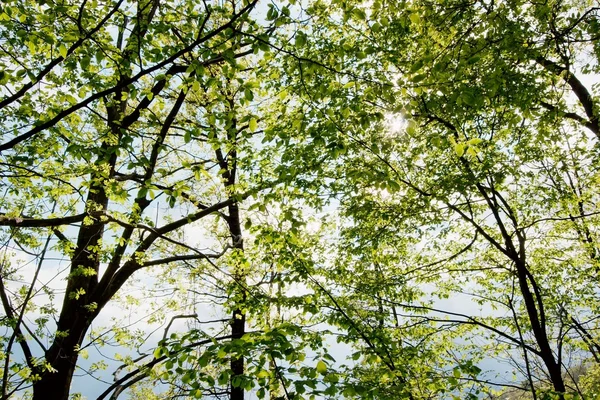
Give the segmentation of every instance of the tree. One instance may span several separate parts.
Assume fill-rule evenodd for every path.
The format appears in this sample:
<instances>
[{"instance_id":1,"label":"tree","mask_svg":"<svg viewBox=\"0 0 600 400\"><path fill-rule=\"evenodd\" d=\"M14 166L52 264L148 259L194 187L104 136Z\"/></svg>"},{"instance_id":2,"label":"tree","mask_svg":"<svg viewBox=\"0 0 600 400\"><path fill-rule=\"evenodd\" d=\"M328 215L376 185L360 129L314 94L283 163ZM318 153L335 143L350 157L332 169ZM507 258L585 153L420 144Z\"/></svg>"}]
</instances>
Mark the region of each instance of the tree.
<instances>
[{"instance_id":1,"label":"tree","mask_svg":"<svg viewBox=\"0 0 600 400\"><path fill-rule=\"evenodd\" d=\"M4 248L0 288L8 336L3 339L2 397L8 398L32 387L34 398L68 399L73 375L86 348L104 342L108 331L120 336L114 340L140 346L143 340L124 328L114 327L101 334L92 324L116 301L128 284L159 269L158 284L173 282L172 276L187 270L185 279L196 279L216 289L208 291L231 316L223 316L221 325L231 332L218 335L219 340L240 340L246 332L247 285L258 272L246 270L240 203L251 196L261 198L270 192L274 199L283 192L274 188L289 178L277 169L279 143L271 144L262 126L276 125L285 115L285 108L265 114L257 100L268 99L273 92L263 83L270 70L266 53L278 27L290 23L288 7L271 5L263 25L250 18L258 2L189 2L149 0L136 2L112 1L56 2L52 1L4 2L1 11L2 77L2 183L6 191L1 204ZM234 350L217 358L225 380L219 382L231 399L242 399L246 387L243 352ZM64 287L58 288L42 277L57 257L68 261ZM159 350L132 383L151 374L150 367L169 358ZM35 261L36 267L27 271L16 261L15 251ZM119 381L110 388L114 399L132 382ZM196 318L181 312L194 300L187 298L188 304L170 304L181 311L175 318ZM195 345L214 343L190 334ZM193 233L208 231L204 246ZM187 392L205 394L201 386ZM128 357L125 364L136 365Z\"/></svg>"},{"instance_id":2,"label":"tree","mask_svg":"<svg viewBox=\"0 0 600 400\"><path fill-rule=\"evenodd\" d=\"M495 396L499 385L534 397L592 396L599 353L598 316L597 98L581 74L598 73L598 8L579 2L467 2L460 0L388 2L320 1L259 6L257 2L137 1L5 1L0 12L0 109L4 128L0 144L3 196L0 204L3 245L0 292L3 310L2 396L65 399L77 395L70 385L77 369L94 376L106 363L85 364L86 352L104 344L129 348L99 398L150 397L157 384L166 396L243 399L245 390L264 398L418 398ZM142 321L162 321L159 334L101 321L119 301ZM515 369L517 383L495 380L481 366L504 356ZM354 349L345 366L326 350L329 336ZM332 217L307 218L326 206L336 208ZM139 281L147 301L129 294ZM465 303L470 310L451 308L451 301ZM582 364L590 371L580 379Z\"/></svg>"},{"instance_id":3,"label":"tree","mask_svg":"<svg viewBox=\"0 0 600 400\"><path fill-rule=\"evenodd\" d=\"M580 76L598 71L598 9L588 4L557 2L470 3L457 0L397 3L333 2L335 12L323 2L315 2L314 46L341 56L337 66L348 74L345 114L328 116L353 146L342 167L332 171L336 178L335 190L341 192L342 214L350 219L344 229L346 241L335 270L325 269L338 324L347 327L354 339L381 356L373 376L391 372L393 386L407 387L404 397L430 396L402 379L420 370L411 365L399 379L390 359L408 360L397 349L437 336L438 354L458 348L456 342L486 337L485 345L459 346L458 358L474 356L497 358L504 351L515 364L534 398L549 390L562 398L567 391L586 395L569 375L582 359L597 359L597 259L596 254L597 198L594 189L596 180L597 100ZM457 384L462 380L490 383L466 362L453 377L447 377L454 353L422 376L436 376L443 386L427 387L435 393L473 388ZM463 300L482 307L482 316L447 310L431 302L430 296ZM403 114L403 126L395 131L377 117L365 126L363 116L377 111ZM329 84L321 77L306 84L315 92ZM312 96L315 109L332 100L321 94ZM357 71L368 71L371 81L349 78ZM319 39L322 32L343 32L329 41Z\"/></svg>"}]
</instances>

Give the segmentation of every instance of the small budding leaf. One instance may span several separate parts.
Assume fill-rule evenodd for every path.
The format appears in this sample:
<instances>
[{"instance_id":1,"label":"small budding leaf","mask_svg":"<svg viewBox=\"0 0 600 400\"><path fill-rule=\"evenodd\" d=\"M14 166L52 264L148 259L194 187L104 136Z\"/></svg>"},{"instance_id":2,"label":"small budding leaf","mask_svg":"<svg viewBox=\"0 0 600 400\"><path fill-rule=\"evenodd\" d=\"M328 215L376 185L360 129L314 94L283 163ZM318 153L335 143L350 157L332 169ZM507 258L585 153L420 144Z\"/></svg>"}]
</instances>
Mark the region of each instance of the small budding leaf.
<instances>
[{"instance_id":1,"label":"small budding leaf","mask_svg":"<svg viewBox=\"0 0 600 400\"><path fill-rule=\"evenodd\" d=\"M409 18L410 18L411 22L413 22L415 24L419 24L421 21L420 15L416 13L412 13L414 14L411 14Z\"/></svg>"},{"instance_id":2,"label":"small budding leaf","mask_svg":"<svg viewBox=\"0 0 600 400\"><path fill-rule=\"evenodd\" d=\"M305 45L306 43L306 37L303 33L299 32L295 37L295 44L297 47L301 47Z\"/></svg>"},{"instance_id":3,"label":"small budding leaf","mask_svg":"<svg viewBox=\"0 0 600 400\"><path fill-rule=\"evenodd\" d=\"M321 360L317 363L316 368L317 372L324 375L327 371L327 365Z\"/></svg>"},{"instance_id":4,"label":"small budding leaf","mask_svg":"<svg viewBox=\"0 0 600 400\"><path fill-rule=\"evenodd\" d=\"M251 132L255 132L257 129L257 120L255 118L251 118L248 125L249 129Z\"/></svg>"},{"instance_id":5,"label":"small budding leaf","mask_svg":"<svg viewBox=\"0 0 600 400\"><path fill-rule=\"evenodd\" d=\"M479 138L473 138L469 140L468 139L467 144L471 146L472 145L477 145L484 141L483 140Z\"/></svg>"},{"instance_id":6,"label":"small budding leaf","mask_svg":"<svg viewBox=\"0 0 600 400\"><path fill-rule=\"evenodd\" d=\"M458 143L454 145L454 150L458 157L462 157L465 151L465 147L463 143Z\"/></svg>"},{"instance_id":7,"label":"small budding leaf","mask_svg":"<svg viewBox=\"0 0 600 400\"><path fill-rule=\"evenodd\" d=\"M159 348L156 348L153 354L154 358L158 358L162 356L162 348L158 347Z\"/></svg>"},{"instance_id":8,"label":"small budding leaf","mask_svg":"<svg viewBox=\"0 0 600 400\"><path fill-rule=\"evenodd\" d=\"M265 378L269 377L269 372L265 370L261 370L257 375L257 376L260 380L260 378Z\"/></svg>"},{"instance_id":9,"label":"small budding leaf","mask_svg":"<svg viewBox=\"0 0 600 400\"><path fill-rule=\"evenodd\" d=\"M68 57L67 56L67 50L65 46L64 45L60 45L58 49L60 55L64 58Z\"/></svg>"}]
</instances>

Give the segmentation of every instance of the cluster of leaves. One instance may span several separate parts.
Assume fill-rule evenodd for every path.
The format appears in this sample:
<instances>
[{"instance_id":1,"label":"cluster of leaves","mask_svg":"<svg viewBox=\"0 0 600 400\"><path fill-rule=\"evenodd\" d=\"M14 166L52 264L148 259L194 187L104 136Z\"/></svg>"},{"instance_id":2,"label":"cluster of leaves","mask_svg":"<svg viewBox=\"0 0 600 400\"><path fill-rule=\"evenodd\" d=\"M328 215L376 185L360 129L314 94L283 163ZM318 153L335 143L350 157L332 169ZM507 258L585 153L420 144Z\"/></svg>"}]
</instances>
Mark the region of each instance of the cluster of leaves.
<instances>
[{"instance_id":1,"label":"cluster of leaves","mask_svg":"<svg viewBox=\"0 0 600 400\"><path fill-rule=\"evenodd\" d=\"M586 84L583 76L600 73L599 9L585 2L414 0L400 2L344 0L260 4L256 1L124 0L5 1L0 8L0 167L2 244L0 292L3 310L2 398L31 391L33 398L68 398L76 367L99 377L106 364L83 365L87 350L114 344L131 350L99 398L116 398L123 393L151 399L158 384L162 395L242 399L246 390L265 398L475 398L494 395L502 386L537 397L595 396L599 354L598 247L598 103L594 85ZM507 357L519 382L497 381L481 364ZM335 336L339 345L354 348L345 363L326 349ZM103 321L120 300L130 315L105 327ZM141 321L163 326L163 339L138 327Z\"/></svg>"},{"instance_id":2,"label":"cluster of leaves","mask_svg":"<svg viewBox=\"0 0 600 400\"><path fill-rule=\"evenodd\" d=\"M342 117L352 122L342 130L358 144L344 159L343 165L333 171L341 201L343 246L336 246L337 260L322 272L327 277L334 306L333 322L348 332L350 342L363 341L363 352L373 351L384 361L373 369L375 376L403 369L392 364L399 358L408 369L392 382L409 390L389 397L425 397L447 393L471 395L495 390L487 374L468 373L450 380L447 372L464 357L472 361L509 357L530 396L570 392L578 396L595 396L568 376L588 359L597 362L598 340L597 173L598 107L593 85L583 83L583 77L598 70L597 7L573 2L525 2L408 1L396 3L315 2L316 25L325 31L361 33L336 36L326 44L342 51L349 71L363 71L362 62L378 85L364 80L352 87L352 98L361 104ZM380 109L402 117L386 125L380 119L358 129L360 115ZM440 385L422 386L415 382L434 374ZM417 345L419 352L435 354L412 357L399 352ZM495 381L495 385L512 385L505 381ZM314 46L325 46L317 39Z\"/></svg>"},{"instance_id":3,"label":"cluster of leaves","mask_svg":"<svg viewBox=\"0 0 600 400\"><path fill-rule=\"evenodd\" d=\"M149 333L127 325L119 316L106 323L108 308L121 301L129 313L153 323L207 311L198 304L208 303L220 322L207 325L199 320L193 332L222 338L221 331L231 329L230 339L240 341L246 328L246 315L262 320L265 306L256 296L266 296L261 287L275 271L252 254L252 242L247 240L245 250L242 226L267 229L277 217L265 207L281 207L288 233L298 235L301 224L292 207L285 208L279 203L301 198L301 190L288 184L306 169L285 170L278 133L288 131L285 146L303 142L303 131L287 118L285 84L273 66L273 42L287 39L283 28L292 22L288 6L271 5L266 21L251 18L256 2L119 1L48 1L4 2L0 11L2 55L0 62L2 93L1 176L4 193L1 204L4 250L0 287L8 334L4 343L2 397L32 390L34 398L45 398L50 391L58 398L68 398L76 366L93 375L105 366L95 362L87 369L81 364L87 349L111 344L144 352ZM242 360L250 350L223 340L211 363L219 372L224 391L249 388ZM128 369L139 369L129 380L119 380L108 389L116 396L149 375L151 370L128 355L120 354ZM203 379L186 377L187 392L195 395ZM134 288L140 283L151 302L141 302ZM25 257L19 272L8 260ZM168 376L164 382L179 382L187 375ZM277 279L282 288L292 278ZM206 358L188 359L189 363L205 362ZM248 322L259 330L268 325ZM214 393L210 383L203 394ZM29 328L34 318L38 329ZM315 206L322 201L308 198ZM262 217L263 225L252 220Z\"/></svg>"}]
</instances>

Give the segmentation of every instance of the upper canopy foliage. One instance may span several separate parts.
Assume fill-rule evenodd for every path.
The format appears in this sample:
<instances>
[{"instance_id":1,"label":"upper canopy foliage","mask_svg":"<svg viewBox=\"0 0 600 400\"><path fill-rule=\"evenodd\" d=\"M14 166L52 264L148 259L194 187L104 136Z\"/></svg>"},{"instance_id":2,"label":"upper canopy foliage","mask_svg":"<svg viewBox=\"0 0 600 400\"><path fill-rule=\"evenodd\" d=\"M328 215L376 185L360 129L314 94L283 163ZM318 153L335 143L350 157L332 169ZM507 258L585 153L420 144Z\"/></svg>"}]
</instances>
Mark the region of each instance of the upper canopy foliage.
<instances>
[{"instance_id":1,"label":"upper canopy foliage","mask_svg":"<svg viewBox=\"0 0 600 400\"><path fill-rule=\"evenodd\" d=\"M267 398L476 398L518 394L532 398L592 398L598 395L599 334L598 147L600 135L596 78L599 66L600 9L594 3L563 1L324 1L268 3L242 1L7 1L0 7L0 167L2 244L0 291L3 309L2 396L66 399L80 391L99 398L175 396L241 399L248 390ZM81 372L110 380L114 369L114 381L86 391L76 376ZM102 357L113 344L122 367ZM118 307L137 317L134 323Z\"/></svg>"}]
</instances>

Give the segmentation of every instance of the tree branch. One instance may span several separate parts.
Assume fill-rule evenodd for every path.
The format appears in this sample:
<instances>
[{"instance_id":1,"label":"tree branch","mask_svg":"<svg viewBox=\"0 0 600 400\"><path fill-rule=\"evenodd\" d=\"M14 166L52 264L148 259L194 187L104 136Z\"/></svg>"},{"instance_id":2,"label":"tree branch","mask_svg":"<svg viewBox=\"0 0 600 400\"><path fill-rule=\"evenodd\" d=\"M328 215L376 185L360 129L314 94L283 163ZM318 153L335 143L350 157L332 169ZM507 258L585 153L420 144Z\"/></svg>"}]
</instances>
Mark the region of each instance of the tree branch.
<instances>
[{"instance_id":1,"label":"tree branch","mask_svg":"<svg viewBox=\"0 0 600 400\"><path fill-rule=\"evenodd\" d=\"M83 221L86 216L91 215L85 213L64 217L42 219L38 219L25 217L7 217L5 213L0 213L0 226L21 227L54 227Z\"/></svg>"},{"instance_id":2,"label":"tree branch","mask_svg":"<svg viewBox=\"0 0 600 400\"><path fill-rule=\"evenodd\" d=\"M545 58L540 56L535 58L535 61L548 71L563 78L565 82L569 85L583 107L588 119L586 124L583 124L590 130L600 139L600 127L598 119L594 112L594 103L592 95L590 93L580 80L570 71L565 67Z\"/></svg>"}]
</instances>

